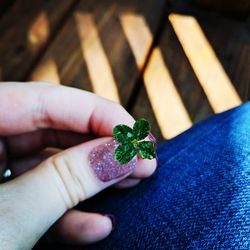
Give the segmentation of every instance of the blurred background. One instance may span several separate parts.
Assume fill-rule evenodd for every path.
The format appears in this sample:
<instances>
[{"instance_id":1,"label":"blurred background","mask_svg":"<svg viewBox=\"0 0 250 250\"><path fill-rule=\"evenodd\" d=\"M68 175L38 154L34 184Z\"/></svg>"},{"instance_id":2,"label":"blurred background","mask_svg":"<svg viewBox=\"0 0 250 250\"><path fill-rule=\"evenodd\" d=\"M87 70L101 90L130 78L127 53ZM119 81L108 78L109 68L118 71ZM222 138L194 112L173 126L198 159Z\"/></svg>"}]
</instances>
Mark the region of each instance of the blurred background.
<instances>
[{"instance_id":1,"label":"blurred background","mask_svg":"<svg viewBox=\"0 0 250 250\"><path fill-rule=\"evenodd\" d=\"M123 0L1 0L0 7L0 81L46 81L70 86L90 91L120 103L136 118L144 117L151 122L155 134L158 140L169 139L184 131L196 123L212 115L232 108L250 99L250 0ZM85 107L78 107L80 112Z\"/></svg>"}]
</instances>

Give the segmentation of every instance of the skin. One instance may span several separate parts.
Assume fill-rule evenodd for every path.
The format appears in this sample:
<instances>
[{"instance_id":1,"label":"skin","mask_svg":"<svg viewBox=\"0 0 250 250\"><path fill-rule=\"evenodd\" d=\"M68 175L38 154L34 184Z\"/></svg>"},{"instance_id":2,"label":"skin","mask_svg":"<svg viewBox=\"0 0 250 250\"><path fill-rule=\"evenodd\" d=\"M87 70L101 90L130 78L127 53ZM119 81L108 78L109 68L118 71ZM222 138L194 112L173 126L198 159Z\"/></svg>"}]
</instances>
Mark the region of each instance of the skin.
<instances>
[{"instance_id":1,"label":"skin","mask_svg":"<svg viewBox=\"0 0 250 250\"><path fill-rule=\"evenodd\" d=\"M127 113L123 107L113 102L82 90L40 82L26 83L0 83L0 174L7 168L11 168L14 178L0 185L0 240L2 249L30 249L50 228L54 235L49 238L58 238L63 241L75 244L87 244L98 241L108 236L113 228L109 216L74 210L74 206L104 189L112 185L118 188L127 188L138 184L141 179L149 177L156 169L156 160L139 160L134 172L106 183L99 181L93 174L89 166L87 158L92 148L111 139L113 126L120 124L133 125L134 119ZM81 180L80 184L76 180Z\"/></svg>"}]
</instances>

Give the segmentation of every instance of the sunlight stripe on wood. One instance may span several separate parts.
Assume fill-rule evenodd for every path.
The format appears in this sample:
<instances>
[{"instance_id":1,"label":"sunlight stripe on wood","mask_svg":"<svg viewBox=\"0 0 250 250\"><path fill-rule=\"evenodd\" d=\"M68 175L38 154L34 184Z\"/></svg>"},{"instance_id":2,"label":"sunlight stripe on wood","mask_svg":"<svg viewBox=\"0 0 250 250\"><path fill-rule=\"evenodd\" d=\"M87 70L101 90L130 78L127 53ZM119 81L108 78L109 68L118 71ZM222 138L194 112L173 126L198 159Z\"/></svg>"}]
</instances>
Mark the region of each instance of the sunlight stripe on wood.
<instances>
[{"instance_id":1,"label":"sunlight stripe on wood","mask_svg":"<svg viewBox=\"0 0 250 250\"><path fill-rule=\"evenodd\" d=\"M57 66L55 62L52 58L48 58L42 62L33 72L30 77L30 80L33 81L38 81L49 82L57 84L60 84L60 78Z\"/></svg>"},{"instance_id":2,"label":"sunlight stripe on wood","mask_svg":"<svg viewBox=\"0 0 250 250\"><path fill-rule=\"evenodd\" d=\"M241 100L228 76L222 66L200 26L196 19L194 17L190 16L175 14L170 14L169 19L189 61L209 101L211 106L216 113L224 111L239 105L241 104Z\"/></svg>"},{"instance_id":3,"label":"sunlight stripe on wood","mask_svg":"<svg viewBox=\"0 0 250 250\"><path fill-rule=\"evenodd\" d=\"M157 121L163 137L170 138L175 136L187 129L192 125L192 122L177 90L167 67L165 63L161 52L159 48L155 48L150 56L148 64L143 75L145 87ZM138 68L142 68L142 62L145 61L145 56L153 39L152 35L149 28L146 24L145 20L143 16L129 14L129 16L123 16L120 18L123 29L127 38L136 60Z\"/></svg>"},{"instance_id":4,"label":"sunlight stripe on wood","mask_svg":"<svg viewBox=\"0 0 250 250\"><path fill-rule=\"evenodd\" d=\"M137 66L140 70L142 69L145 63L149 51L153 41L153 37L147 25L144 17L140 15L131 14L127 13L129 14L123 14L120 18L121 24L125 33L127 38L129 39L129 43L132 49L134 54Z\"/></svg>"},{"instance_id":5,"label":"sunlight stripe on wood","mask_svg":"<svg viewBox=\"0 0 250 250\"><path fill-rule=\"evenodd\" d=\"M81 45L82 53L85 60L91 81L93 89L96 94L120 103L120 100L116 83L113 75L112 70L105 52L100 39L96 25L91 14L76 12L75 17L76 23Z\"/></svg>"},{"instance_id":6,"label":"sunlight stripe on wood","mask_svg":"<svg viewBox=\"0 0 250 250\"><path fill-rule=\"evenodd\" d=\"M179 134L187 129L191 127L192 123L190 118L183 103L174 83L169 71L164 62L162 54L159 48L155 48L153 51L148 64L144 73L144 80L146 89L152 106L160 128L163 136L166 138L170 138L175 136Z\"/></svg>"}]
</instances>

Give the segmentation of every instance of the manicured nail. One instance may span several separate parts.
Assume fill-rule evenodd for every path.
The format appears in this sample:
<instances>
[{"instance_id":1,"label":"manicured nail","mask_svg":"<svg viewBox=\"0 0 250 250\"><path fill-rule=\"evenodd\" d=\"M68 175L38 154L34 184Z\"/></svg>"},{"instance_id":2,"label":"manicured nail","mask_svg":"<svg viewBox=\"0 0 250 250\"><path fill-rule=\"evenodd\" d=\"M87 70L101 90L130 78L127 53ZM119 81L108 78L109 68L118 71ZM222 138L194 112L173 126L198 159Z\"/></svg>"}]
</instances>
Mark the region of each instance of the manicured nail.
<instances>
[{"instance_id":1,"label":"manicured nail","mask_svg":"<svg viewBox=\"0 0 250 250\"><path fill-rule=\"evenodd\" d=\"M115 150L119 145L118 141L113 140L103 144L102 144L94 148L89 154L89 159L90 165L94 172L96 177L102 181L105 182L121 177L132 171L135 167L137 162L137 156L134 157L131 161L126 164L121 164L114 159L114 152Z\"/></svg>"}]
</instances>

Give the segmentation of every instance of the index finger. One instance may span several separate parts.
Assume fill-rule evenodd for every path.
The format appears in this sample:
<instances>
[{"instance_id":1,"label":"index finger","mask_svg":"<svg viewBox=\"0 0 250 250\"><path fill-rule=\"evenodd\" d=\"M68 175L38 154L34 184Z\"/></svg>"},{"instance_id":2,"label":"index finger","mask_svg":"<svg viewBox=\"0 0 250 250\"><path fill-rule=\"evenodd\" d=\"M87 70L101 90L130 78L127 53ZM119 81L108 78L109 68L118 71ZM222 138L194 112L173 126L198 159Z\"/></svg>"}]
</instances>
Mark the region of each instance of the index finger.
<instances>
[{"instance_id":1,"label":"index finger","mask_svg":"<svg viewBox=\"0 0 250 250\"><path fill-rule=\"evenodd\" d=\"M131 126L134 122L132 116L120 105L89 92L69 87L40 82L24 83L10 82L12 83L1 83L0 88L0 98L1 102L0 109L0 135L11 135L23 133L46 128L50 128L66 130L82 133L87 133L91 132L99 136L111 136L113 127L118 124L122 123Z\"/></svg>"}]
</instances>

